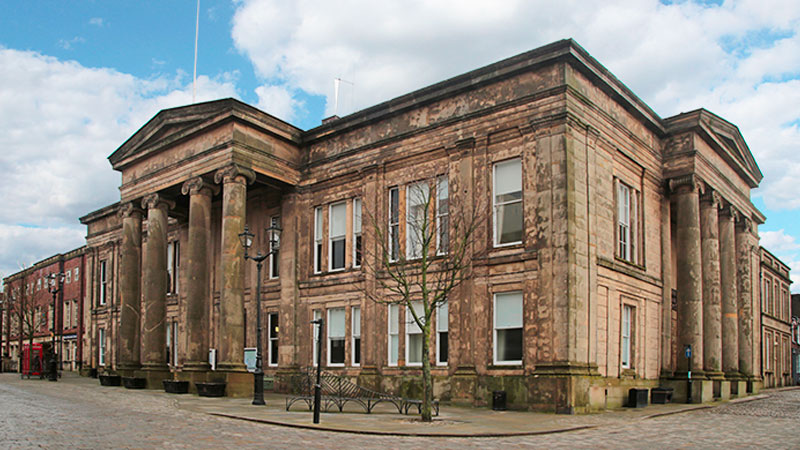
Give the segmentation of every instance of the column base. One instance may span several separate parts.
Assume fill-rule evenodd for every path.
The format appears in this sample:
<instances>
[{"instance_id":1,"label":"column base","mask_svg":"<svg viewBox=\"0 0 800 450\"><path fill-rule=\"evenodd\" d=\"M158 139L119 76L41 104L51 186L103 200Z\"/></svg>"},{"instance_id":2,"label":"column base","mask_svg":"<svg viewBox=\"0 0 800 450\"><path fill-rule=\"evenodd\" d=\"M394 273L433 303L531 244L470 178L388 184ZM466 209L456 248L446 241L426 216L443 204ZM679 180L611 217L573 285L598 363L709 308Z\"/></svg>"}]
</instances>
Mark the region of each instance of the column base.
<instances>
[{"instance_id":1,"label":"column base","mask_svg":"<svg viewBox=\"0 0 800 450\"><path fill-rule=\"evenodd\" d=\"M254 392L254 375L246 370L237 371L223 370L218 370L210 372L206 372L207 376L205 381L212 382L226 382L226 396L230 397L241 398L252 397Z\"/></svg>"},{"instance_id":2,"label":"column base","mask_svg":"<svg viewBox=\"0 0 800 450\"><path fill-rule=\"evenodd\" d=\"M693 371L692 384L692 396L691 403L703 403L712 401L714 398L714 382L705 378L701 379L695 378ZM663 379L661 385L673 388L673 401L677 402L688 403L688 391L689 381L684 374L684 378L680 378L674 377L670 379Z\"/></svg>"},{"instance_id":3,"label":"column base","mask_svg":"<svg viewBox=\"0 0 800 450\"><path fill-rule=\"evenodd\" d=\"M725 375L724 372L720 371L706 371L704 374L706 378L713 380L721 381L725 379ZM693 371L693 379L695 375Z\"/></svg>"},{"instance_id":4,"label":"column base","mask_svg":"<svg viewBox=\"0 0 800 450\"><path fill-rule=\"evenodd\" d=\"M186 361L182 367L182 371L191 372L207 372L211 370L211 367L209 363L205 361Z\"/></svg>"},{"instance_id":5,"label":"column base","mask_svg":"<svg viewBox=\"0 0 800 450\"><path fill-rule=\"evenodd\" d=\"M247 366L243 363L218 362L216 367L216 371L223 372L238 372L247 371Z\"/></svg>"}]
</instances>

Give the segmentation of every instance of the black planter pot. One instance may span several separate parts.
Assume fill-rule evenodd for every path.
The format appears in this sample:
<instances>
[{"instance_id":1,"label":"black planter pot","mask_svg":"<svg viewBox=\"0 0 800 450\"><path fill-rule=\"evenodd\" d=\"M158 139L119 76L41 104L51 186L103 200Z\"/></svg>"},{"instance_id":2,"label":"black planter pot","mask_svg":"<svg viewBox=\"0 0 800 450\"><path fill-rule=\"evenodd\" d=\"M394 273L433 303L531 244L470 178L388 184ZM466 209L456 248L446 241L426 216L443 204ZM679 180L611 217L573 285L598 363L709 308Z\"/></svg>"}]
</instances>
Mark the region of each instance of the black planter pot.
<instances>
[{"instance_id":1,"label":"black planter pot","mask_svg":"<svg viewBox=\"0 0 800 450\"><path fill-rule=\"evenodd\" d=\"M183 394L188 393L189 389L189 381L167 380L162 380L163 386L166 393L179 394Z\"/></svg>"},{"instance_id":2,"label":"black planter pot","mask_svg":"<svg viewBox=\"0 0 800 450\"><path fill-rule=\"evenodd\" d=\"M91 368L89 371L89 376L92 378L96 378L98 377L98 373L96 368Z\"/></svg>"},{"instance_id":3,"label":"black planter pot","mask_svg":"<svg viewBox=\"0 0 800 450\"><path fill-rule=\"evenodd\" d=\"M103 386L121 386L121 377L118 375L99 375L100 384Z\"/></svg>"},{"instance_id":4,"label":"black planter pot","mask_svg":"<svg viewBox=\"0 0 800 450\"><path fill-rule=\"evenodd\" d=\"M195 383L197 390L198 395L204 397L225 397L225 391L226 383L222 382L207 382L205 383Z\"/></svg>"},{"instance_id":5,"label":"black planter pot","mask_svg":"<svg viewBox=\"0 0 800 450\"><path fill-rule=\"evenodd\" d=\"M123 377L122 380L123 386L127 389L146 389L146 378L128 377Z\"/></svg>"}]
</instances>

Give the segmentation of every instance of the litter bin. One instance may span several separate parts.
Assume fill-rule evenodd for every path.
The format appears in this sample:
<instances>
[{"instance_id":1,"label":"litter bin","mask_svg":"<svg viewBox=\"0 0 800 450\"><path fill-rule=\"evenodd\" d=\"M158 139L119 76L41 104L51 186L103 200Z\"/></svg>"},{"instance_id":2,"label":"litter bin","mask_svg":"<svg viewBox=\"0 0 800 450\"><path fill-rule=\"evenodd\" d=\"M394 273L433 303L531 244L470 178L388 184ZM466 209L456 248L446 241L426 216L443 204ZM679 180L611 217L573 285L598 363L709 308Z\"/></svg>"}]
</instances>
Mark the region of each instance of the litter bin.
<instances>
[{"instance_id":1,"label":"litter bin","mask_svg":"<svg viewBox=\"0 0 800 450\"><path fill-rule=\"evenodd\" d=\"M647 406L648 402L648 396L649 392L648 389L643 389L631 388L629 391L628 407L639 408Z\"/></svg>"},{"instance_id":2,"label":"litter bin","mask_svg":"<svg viewBox=\"0 0 800 450\"><path fill-rule=\"evenodd\" d=\"M493 391L492 409L496 411L505 411L507 408L507 395L506 391Z\"/></svg>"}]
</instances>

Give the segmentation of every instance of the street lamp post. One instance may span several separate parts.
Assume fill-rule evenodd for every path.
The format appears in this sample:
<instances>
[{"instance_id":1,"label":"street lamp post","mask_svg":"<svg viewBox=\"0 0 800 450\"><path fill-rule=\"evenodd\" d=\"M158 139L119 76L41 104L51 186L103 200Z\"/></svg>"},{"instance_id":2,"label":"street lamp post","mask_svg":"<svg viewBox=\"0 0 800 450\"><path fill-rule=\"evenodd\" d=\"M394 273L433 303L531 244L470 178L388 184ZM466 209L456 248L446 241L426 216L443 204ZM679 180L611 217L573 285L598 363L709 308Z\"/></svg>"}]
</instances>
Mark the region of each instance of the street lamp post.
<instances>
[{"instance_id":1,"label":"street lamp post","mask_svg":"<svg viewBox=\"0 0 800 450\"><path fill-rule=\"evenodd\" d=\"M58 273L52 273L47 276L48 281L49 279L48 289L53 298L52 329L52 335L50 358L49 363L48 380L53 382L57 381L58 375L58 360L56 352L57 308L57 294L61 289L65 274L60 272Z\"/></svg>"},{"instance_id":2,"label":"street lamp post","mask_svg":"<svg viewBox=\"0 0 800 450\"><path fill-rule=\"evenodd\" d=\"M244 233L239 234L240 242L244 248L244 258L254 260L257 266L256 304L257 330L256 361L256 367L254 373L254 392L253 405L265 405L264 396L264 382L262 340L262 319L260 294L262 265L265 259L279 250L279 238L281 230L280 228L272 226L266 229L269 237L269 251L262 255L260 249L255 256L249 255L249 250L252 245L255 235L249 231L248 226L245 225Z\"/></svg>"},{"instance_id":3,"label":"street lamp post","mask_svg":"<svg viewBox=\"0 0 800 450\"><path fill-rule=\"evenodd\" d=\"M313 424L319 424L320 420L321 400L321 385L320 380L321 376L321 356L322 352L321 343L322 337L324 330L324 319L319 318L311 321L311 323L318 326L316 343L317 347L317 357L316 380L314 387Z\"/></svg>"}]
</instances>

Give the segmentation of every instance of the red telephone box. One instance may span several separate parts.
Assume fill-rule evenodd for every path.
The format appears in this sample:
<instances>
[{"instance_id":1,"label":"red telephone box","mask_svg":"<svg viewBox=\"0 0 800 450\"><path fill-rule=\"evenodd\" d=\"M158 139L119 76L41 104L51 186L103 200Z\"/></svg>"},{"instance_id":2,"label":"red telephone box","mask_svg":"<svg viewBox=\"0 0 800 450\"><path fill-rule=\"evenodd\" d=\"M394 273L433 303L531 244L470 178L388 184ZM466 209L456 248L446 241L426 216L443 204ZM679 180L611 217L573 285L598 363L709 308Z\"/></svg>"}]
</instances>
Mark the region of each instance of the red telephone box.
<instances>
[{"instance_id":1,"label":"red telephone box","mask_svg":"<svg viewBox=\"0 0 800 450\"><path fill-rule=\"evenodd\" d=\"M26 375L29 379L32 376L38 376L43 379L45 373L44 366L44 349L42 345L35 343L31 345L27 344L23 344L22 365L21 377Z\"/></svg>"}]
</instances>

